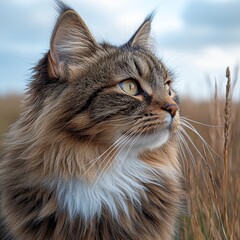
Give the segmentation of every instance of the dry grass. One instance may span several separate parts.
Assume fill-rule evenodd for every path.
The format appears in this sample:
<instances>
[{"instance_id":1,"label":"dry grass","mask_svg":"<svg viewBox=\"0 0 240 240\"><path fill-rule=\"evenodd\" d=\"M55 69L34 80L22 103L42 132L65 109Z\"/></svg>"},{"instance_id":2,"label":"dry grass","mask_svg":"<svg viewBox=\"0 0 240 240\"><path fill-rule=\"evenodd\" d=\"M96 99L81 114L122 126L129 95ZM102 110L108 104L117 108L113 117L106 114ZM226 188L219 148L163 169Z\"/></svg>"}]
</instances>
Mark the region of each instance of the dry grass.
<instances>
[{"instance_id":1,"label":"dry grass","mask_svg":"<svg viewBox=\"0 0 240 240\"><path fill-rule=\"evenodd\" d=\"M234 102L231 98L232 94L231 85L235 86L236 82L236 75L232 85L230 72L228 67L226 75L226 95L225 99L218 97L218 87L215 88L215 94L212 100L207 102L193 102L189 99L185 99L182 103L182 115L199 122L208 124L208 126L188 121L194 126L188 125L188 133L194 144L185 136L185 138L190 148L189 153L186 148L185 151L188 159L193 159L190 161L184 161L183 166L186 180L187 200L188 206L187 211L187 215L183 217L180 229L180 239L240 239L240 103ZM199 136L192 131L193 127L202 135ZM201 137L201 136L207 141L205 144Z\"/></svg>"},{"instance_id":2,"label":"dry grass","mask_svg":"<svg viewBox=\"0 0 240 240\"><path fill-rule=\"evenodd\" d=\"M240 103L231 101L232 92L230 71L227 71L227 76L226 83L227 87L225 99L218 96L218 86L215 87L215 93L211 100L203 102L195 102L190 99L183 99L181 106L183 116L207 125L208 126L193 122L186 123L185 128L193 143L185 136L186 142L189 147L189 152L187 145L182 144L182 148L186 148L182 154L183 160L183 167L185 179L187 207L186 214L180 219L179 235L179 239L240 239ZM3 133L7 128L16 118L20 111L20 97L10 96L0 99L0 153L2 147L1 137ZM237 68L233 77L232 87L235 87L237 79ZM202 135L200 137L193 128L193 127ZM202 140L205 139L207 143Z\"/></svg>"},{"instance_id":3,"label":"dry grass","mask_svg":"<svg viewBox=\"0 0 240 240\"><path fill-rule=\"evenodd\" d=\"M20 101L21 97L19 96L13 95L10 95L3 97L0 96L0 154L2 150L2 140L3 136L10 124L11 124L15 121L18 116L20 112Z\"/></svg>"}]
</instances>

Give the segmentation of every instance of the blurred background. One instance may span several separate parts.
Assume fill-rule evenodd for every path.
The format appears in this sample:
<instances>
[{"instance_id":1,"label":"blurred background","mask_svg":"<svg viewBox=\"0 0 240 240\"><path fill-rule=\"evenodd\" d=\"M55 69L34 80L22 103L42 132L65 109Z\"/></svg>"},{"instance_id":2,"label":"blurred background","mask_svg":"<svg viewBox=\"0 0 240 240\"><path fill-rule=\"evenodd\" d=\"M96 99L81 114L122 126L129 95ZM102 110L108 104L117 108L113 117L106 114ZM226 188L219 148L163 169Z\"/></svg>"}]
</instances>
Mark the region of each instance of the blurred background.
<instances>
[{"instance_id":1,"label":"blurred background","mask_svg":"<svg viewBox=\"0 0 240 240\"><path fill-rule=\"evenodd\" d=\"M175 87L182 98L181 115L189 118L182 121L186 131L182 131L181 152L186 188L186 194L188 214L181 219L179 227L179 239L240 239L240 102L240 85L239 74L240 52L240 0L205 0L201 1L189 0L113 0L66 0L83 18L97 40L101 41L105 40L117 45L121 45L128 40L149 13L156 9L156 14L152 24L152 35L155 40L155 48L157 54L175 74ZM55 2L50 0L9 0L1 2L0 13L0 159L3 146L2 137L9 125L14 122L21 110L20 103L26 86L31 78L31 69L48 49L52 30L58 15L55 8ZM230 66L231 76L229 96L225 98L226 80L226 67Z\"/></svg>"}]
</instances>

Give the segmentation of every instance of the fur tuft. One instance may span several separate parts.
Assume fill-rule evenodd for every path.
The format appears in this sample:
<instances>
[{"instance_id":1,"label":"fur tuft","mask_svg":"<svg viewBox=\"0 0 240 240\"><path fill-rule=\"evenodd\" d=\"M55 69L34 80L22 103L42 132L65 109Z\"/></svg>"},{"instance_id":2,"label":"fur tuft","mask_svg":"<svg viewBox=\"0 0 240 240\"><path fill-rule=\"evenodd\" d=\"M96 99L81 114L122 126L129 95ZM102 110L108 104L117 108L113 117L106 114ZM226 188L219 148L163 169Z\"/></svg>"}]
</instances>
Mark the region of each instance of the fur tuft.
<instances>
[{"instance_id":1,"label":"fur tuft","mask_svg":"<svg viewBox=\"0 0 240 240\"><path fill-rule=\"evenodd\" d=\"M71 10L72 10L74 9L69 6L71 5L69 5L64 2L60 0L55 0L55 4L54 5L56 10L59 14L60 15L61 15L65 12Z\"/></svg>"}]
</instances>

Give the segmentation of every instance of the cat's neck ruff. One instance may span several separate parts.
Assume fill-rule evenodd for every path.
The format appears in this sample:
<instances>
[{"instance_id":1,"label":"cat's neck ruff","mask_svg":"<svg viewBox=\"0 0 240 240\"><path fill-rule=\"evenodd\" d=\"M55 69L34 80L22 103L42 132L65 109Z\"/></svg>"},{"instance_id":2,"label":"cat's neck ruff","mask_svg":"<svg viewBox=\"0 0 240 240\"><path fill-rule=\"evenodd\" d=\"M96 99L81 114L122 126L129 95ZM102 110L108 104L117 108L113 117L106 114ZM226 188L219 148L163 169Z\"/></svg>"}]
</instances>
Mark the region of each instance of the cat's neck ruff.
<instances>
[{"instance_id":1,"label":"cat's neck ruff","mask_svg":"<svg viewBox=\"0 0 240 240\"><path fill-rule=\"evenodd\" d=\"M79 215L85 220L89 220L95 216L101 217L103 207L111 213L113 217L118 218L119 212L123 212L127 215L129 214L128 209L128 204L130 203L137 207L141 208L141 198L146 197L144 183L158 185L162 188L161 180L161 176L167 176L172 178L176 178L176 172L174 168L168 167L161 167L157 168L151 166L138 158L138 151L134 149L130 151L121 151L110 170L100 173L95 183L89 183L82 181L84 180L74 178L70 180L59 180L52 182L52 186L57 187L57 195L59 203L63 210L67 210L69 216L72 217Z\"/></svg>"}]
</instances>

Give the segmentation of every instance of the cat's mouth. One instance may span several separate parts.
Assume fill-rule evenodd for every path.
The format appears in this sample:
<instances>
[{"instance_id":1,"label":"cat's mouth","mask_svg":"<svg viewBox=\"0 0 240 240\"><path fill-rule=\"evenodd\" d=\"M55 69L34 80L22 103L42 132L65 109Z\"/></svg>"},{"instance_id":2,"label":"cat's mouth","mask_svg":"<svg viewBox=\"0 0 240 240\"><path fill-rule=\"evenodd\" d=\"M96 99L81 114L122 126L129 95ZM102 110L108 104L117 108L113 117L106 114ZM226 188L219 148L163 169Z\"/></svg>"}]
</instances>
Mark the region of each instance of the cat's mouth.
<instances>
[{"instance_id":1,"label":"cat's mouth","mask_svg":"<svg viewBox=\"0 0 240 240\"><path fill-rule=\"evenodd\" d=\"M163 131L171 131L172 129L173 120L168 120L170 121L165 121L160 123L150 124L146 128L142 130L141 134L147 134L151 135L152 134L161 133Z\"/></svg>"}]
</instances>

